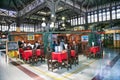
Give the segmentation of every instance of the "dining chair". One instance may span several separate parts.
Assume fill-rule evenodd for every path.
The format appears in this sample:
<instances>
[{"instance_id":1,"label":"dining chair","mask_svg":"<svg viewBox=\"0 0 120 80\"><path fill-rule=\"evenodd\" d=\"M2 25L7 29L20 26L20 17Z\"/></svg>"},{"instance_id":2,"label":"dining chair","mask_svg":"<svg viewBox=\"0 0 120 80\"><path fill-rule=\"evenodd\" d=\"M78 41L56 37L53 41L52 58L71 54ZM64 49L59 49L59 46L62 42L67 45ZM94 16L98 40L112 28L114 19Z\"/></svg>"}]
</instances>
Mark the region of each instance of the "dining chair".
<instances>
[{"instance_id":1,"label":"dining chair","mask_svg":"<svg viewBox=\"0 0 120 80\"><path fill-rule=\"evenodd\" d=\"M37 57L38 61L42 60L41 59L41 55L42 57L41 52L41 50L40 49L36 49L35 53Z\"/></svg>"},{"instance_id":2,"label":"dining chair","mask_svg":"<svg viewBox=\"0 0 120 80\"><path fill-rule=\"evenodd\" d=\"M71 56L72 62L72 64L75 64L75 66L79 64L79 59L78 55L79 57L78 52L77 50L73 50L75 51L75 56Z\"/></svg>"},{"instance_id":3,"label":"dining chair","mask_svg":"<svg viewBox=\"0 0 120 80\"><path fill-rule=\"evenodd\" d=\"M67 57L68 64L70 69L72 69L72 62L71 53L71 49L69 50L67 50L68 58Z\"/></svg>"},{"instance_id":4,"label":"dining chair","mask_svg":"<svg viewBox=\"0 0 120 80\"><path fill-rule=\"evenodd\" d=\"M45 57L44 48L41 48L41 54L40 59L41 57L41 63L44 62L45 62Z\"/></svg>"},{"instance_id":5,"label":"dining chair","mask_svg":"<svg viewBox=\"0 0 120 80\"><path fill-rule=\"evenodd\" d=\"M24 50L24 52L22 54L23 61L26 62L30 63L32 60L32 50Z\"/></svg>"},{"instance_id":6,"label":"dining chair","mask_svg":"<svg viewBox=\"0 0 120 80\"><path fill-rule=\"evenodd\" d=\"M52 73L54 69L59 68L58 63L58 61L57 60L53 60L52 58L52 54L51 56L52 53L47 53L47 57L46 55L47 60L48 70L52 69L50 70L52 70Z\"/></svg>"},{"instance_id":7,"label":"dining chair","mask_svg":"<svg viewBox=\"0 0 120 80\"><path fill-rule=\"evenodd\" d=\"M37 64L38 60L36 53L36 49L33 49L32 52L32 56L30 60L31 65L32 64L36 64L35 63Z\"/></svg>"}]
</instances>

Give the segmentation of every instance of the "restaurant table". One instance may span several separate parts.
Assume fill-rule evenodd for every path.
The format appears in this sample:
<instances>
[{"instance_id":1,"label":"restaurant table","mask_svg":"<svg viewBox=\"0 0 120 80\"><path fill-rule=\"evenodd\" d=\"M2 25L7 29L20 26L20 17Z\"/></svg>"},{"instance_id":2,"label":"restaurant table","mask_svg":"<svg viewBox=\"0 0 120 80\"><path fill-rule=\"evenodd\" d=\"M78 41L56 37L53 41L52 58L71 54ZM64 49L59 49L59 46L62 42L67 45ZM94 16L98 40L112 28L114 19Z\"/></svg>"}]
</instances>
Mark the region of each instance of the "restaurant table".
<instances>
[{"instance_id":1,"label":"restaurant table","mask_svg":"<svg viewBox=\"0 0 120 80\"><path fill-rule=\"evenodd\" d=\"M62 61L67 59L67 53L65 51L64 53L60 52L52 52L52 60L56 60L61 63L62 63Z\"/></svg>"},{"instance_id":2,"label":"restaurant table","mask_svg":"<svg viewBox=\"0 0 120 80\"><path fill-rule=\"evenodd\" d=\"M37 57L41 56L41 50L40 49L36 49L36 53Z\"/></svg>"},{"instance_id":3,"label":"restaurant table","mask_svg":"<svg viewBox=\"0 0 120 80\"><path fill-rule=\"evenodd\" d=\"M76 54L75 50L71 50L71 56L74 57L75 57Z\"/></svg>"},{"instance_id":4,"label":"restaurant table","mask_svg":"<svg viewBox=\"0 0 120 80\"><path fill-rule=\"evenodd\" d=\"M22 55L22 58L25 60L29 60L30 58L31 56L32 58L32 50L25 50Z\"/></svg>"},{"instance_id":5,"label":"restaurant table","mask_svg":"<svg viewBox=\"0 0 120 80\"><path fill-rule=\"evenodd\" d=\"M97 52L100 52L100 47L98 46L92 46L94 47L90 47L90 52L94 54L97 54Z\"/></svg>"}]
</instances>

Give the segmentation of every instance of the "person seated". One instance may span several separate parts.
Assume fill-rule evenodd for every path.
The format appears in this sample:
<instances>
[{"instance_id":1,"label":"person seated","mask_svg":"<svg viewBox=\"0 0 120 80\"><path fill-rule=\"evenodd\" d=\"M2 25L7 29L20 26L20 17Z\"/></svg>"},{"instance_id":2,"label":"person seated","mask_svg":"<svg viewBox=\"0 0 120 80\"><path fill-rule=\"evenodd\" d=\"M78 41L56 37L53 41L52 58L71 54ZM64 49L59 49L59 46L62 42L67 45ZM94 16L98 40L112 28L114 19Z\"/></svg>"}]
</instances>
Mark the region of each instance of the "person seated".
<instances>
[{"instance_id":1,"label":"person seated","mask_svg":"<svg viewBox=\"0 0 120 80\"><path fill-rule=\"evenodd\" d=\"M27 45L25 41L23 44L24 49L26 46L27 48Z\"/></svg>"},{"instance_id":2,"label":"person seated","mask_svg":"<svg viewBox=\"0 0 120 80\"><path fill-rule=\"evenodd\" d=\"M60 45L60 43L59 41L56 47L55 45L55 52L61 52L63 50L63 46Z\"/></svg>"},{"instance_id":3,"label":"person seated","mask_svg":"<svg viewBox=\"0 0 120 80\"><path fill-rule=\"evenodd\" d=\"M59 45L58 48L58 52L61 52L63 50L62 46Z\"/></svg>"},{"instance_id":4,"label":"person seated","mask_svg":"<svg viewBox=\"0 0 120 80\"><path fill-rule=\"evenodd\" d=\"M18 41L18 45L20 49L21 48L23 47L23 43L20 41Z\"/></svg>"},{"instance_id":5,"label":"person seated","mask_svg":"<svg viewBox=\"0 0 120 80\"><path fill-rule=\"evenodd\" d=\"M25 50L32 50L32 47L30 46L28 46L23 49Z\"/></svg>"},{"instance_id":6,"label":"person seated","mask_svg":"<svg viewBox=\"0 0 120 80\"><path fill-rule=\"evenodd\" d=\"M40 49L41 48L39 44L37 47L37 49Z\"/></svg>"},{"instance_id":7,"label":"person seated","mask_svg":"<svg viewBox=\"0 0 120 80\"><path fill-rule=\"evenodd\" d=\"M55 46L55 49L52 51L57 52L58 52L58 46Z\"/></svg>"},{"instance_id":8,"label":"person seated","mask_svg":"<svg viewBox=\"0 0 120 80\"><path fill-rule=\"evenodd\" d=\"M31 46L31 45L30 41L27 45L27 46Z\"/></svg>"},{"instance_id":9,"label":"person seated","mask_svg":"<svg viewBox=\"0 0 120 80\"><path fill-rule=\"evenodd\" d=\"M65 41L63 48L63 49L67 50L68 49L68 45Z\"/></svg>"}]
</instances>

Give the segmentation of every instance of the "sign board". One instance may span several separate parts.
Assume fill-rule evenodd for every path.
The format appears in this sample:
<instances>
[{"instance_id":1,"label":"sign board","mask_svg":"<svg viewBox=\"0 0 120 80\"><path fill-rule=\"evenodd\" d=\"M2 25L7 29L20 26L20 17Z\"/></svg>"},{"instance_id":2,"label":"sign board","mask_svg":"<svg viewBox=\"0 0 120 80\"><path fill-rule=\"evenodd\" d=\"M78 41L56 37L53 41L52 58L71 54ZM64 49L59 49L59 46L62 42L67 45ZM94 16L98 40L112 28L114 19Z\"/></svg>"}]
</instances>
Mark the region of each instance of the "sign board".
<instances>
[{"instance_id":1,"label":"sign board","mask_svg":"<svg viewBox=\"0 0 120 80\"><path fill-rule=\"evenodd\" d=\"M32 34L30 34L27 36L28 40L34 40L34 35Z\"/></svg>"},{"instance_id":2,"label":"sign board","mask_svg":"<svg viewBox=\"0 0 120 80\"><path fill-rule=\"evenodd\" d=\"M81 41L84 42L88 42L88 35L85 35L81 36Z\"/></svg>"}]
</instances>

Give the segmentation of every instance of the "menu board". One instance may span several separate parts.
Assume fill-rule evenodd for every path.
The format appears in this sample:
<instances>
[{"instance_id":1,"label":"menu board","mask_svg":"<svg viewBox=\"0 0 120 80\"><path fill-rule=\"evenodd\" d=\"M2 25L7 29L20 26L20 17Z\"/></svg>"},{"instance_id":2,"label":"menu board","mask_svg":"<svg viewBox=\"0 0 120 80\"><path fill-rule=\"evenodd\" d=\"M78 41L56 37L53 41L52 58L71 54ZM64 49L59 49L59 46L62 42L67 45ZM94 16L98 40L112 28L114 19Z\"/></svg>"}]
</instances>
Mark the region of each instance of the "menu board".
<instances>
[{"instance_id":1,"label":"menu board","mask_svg":"<svg viewBox=\"0 0 120 80\"><path fill-rule=\"evenodd\" d=\"M8 51L18 50L18 43L14 41L11 41L7 43L8 49Z\"/></svg>"}]
</instances>

